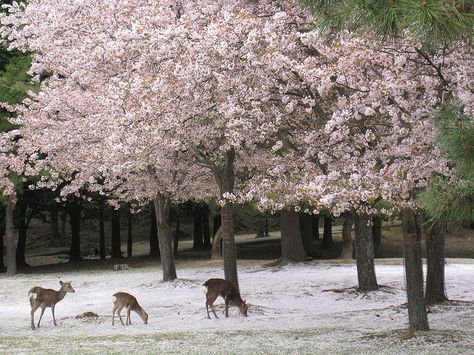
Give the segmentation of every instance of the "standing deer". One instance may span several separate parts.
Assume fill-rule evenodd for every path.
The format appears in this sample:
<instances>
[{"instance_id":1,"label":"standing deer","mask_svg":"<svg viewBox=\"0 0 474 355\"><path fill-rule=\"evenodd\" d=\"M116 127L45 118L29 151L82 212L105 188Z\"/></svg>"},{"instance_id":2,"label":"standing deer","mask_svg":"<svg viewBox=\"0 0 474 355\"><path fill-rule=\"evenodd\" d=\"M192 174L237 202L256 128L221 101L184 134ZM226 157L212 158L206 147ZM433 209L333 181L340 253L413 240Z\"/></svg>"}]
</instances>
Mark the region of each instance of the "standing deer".
<instances>
[{"instance_id":1,"label":"standing deer","mask_svg":"<svg viewBox=\"0 0 474 355\"><path fill-rule=\"evenodd\" d=\"M144 310L138 303L137 299L133 296L127 293L123 292L118 292L113 295L114 299L114 303L112 324L114 327L114 321L115 313L117 313L122 324L123 325L131 324L130 315L131 311L136 312L141 318L145 324L147 324L148 314ZM120 312L126 306L127 314L126 323L124 324Z\"/></svg>"},{"instance_id":2,"label":"standing deer","mask_svg":"<svg viewBox=\"0 0 474 355\"><path fill-rule=\"evenodd\" d=\"M228 307L231 300L236 303L240 311L243 316L247 317L248 306L245 301L241 298L240 294L232 283L223 279L213 278L208 280L202 285L206 287L206 305L207 315L210 320L209 307L210 307L215 317L218 318L215 312L213 304L218 296L223 296L225 303L225 317L228 317Z\"/></svg>"},{"instance_id":3,"label":"standing deer","mask_svg":"<svg viewBox=\"0 0 474 355\"><path fill-rule=\"evenodd\" d=\"M46 289L38 286L34 287L30 290L28 294L30 302L31 308L31 328L35 330L34 319L34 314L38 308L41 308L41 314L37 326L39 329L42 317L46 308L51 307L53 317L54 325L57 326L55 315L55 305L65 297L67 292L74 293L75 291L71 285L71 282L67 282L59 281L61 287L58 291L51 289Z\"/></svg>"}]
</instances>

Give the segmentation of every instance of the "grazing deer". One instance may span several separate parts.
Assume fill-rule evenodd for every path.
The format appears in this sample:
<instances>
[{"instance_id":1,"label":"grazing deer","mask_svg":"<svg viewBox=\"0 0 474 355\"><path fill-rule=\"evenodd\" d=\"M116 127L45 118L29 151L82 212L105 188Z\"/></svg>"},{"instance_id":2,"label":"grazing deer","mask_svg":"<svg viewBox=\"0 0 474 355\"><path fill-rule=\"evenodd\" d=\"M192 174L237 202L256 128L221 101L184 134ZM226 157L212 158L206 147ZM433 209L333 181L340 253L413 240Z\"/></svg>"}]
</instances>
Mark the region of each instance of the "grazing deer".
<instances>
[{"instance_id":1,"label":"grazing deer","mask_svg":"<svg viewBox=\"0 0 474 355\"><path fill-rule=\"evenodd\" d=\"M123 292L118 292L113 295L114 299L114 303L112 324L114 327L114 321L115 313L117 313L122 324L122 325L131 324L130 315L131 311L136 312L141 318L145 324L147 324L148 318L148 314L144 310L138 303L137 299L133 296L127 293ZM124 324L120 313L124 306L127 310L127 314L126 323Z\"/></svg>"},{"instance_id":2,"label":"grazing deer","mask_svg":"<svg viewBox=\"0 0 474 355\"><path fill-rule=\"evenodd\" d=\"M223 279L213 278L208 280L202 285L206 287L206 305L207 315L210 320L209 310L210 306L215 317L218 318L215 312L213 304L218 296L223 296L225 303L225 317L228 317L228 307L231 300L236 303L240 311L243 316L247 317L248 306L245 301L241 298L240 294L232 283Z\"/></svg>"},{"instance_id":3,"label":"grazing deer","mask_svg":"<svg viewBox=\"0 0 474 355\"><path fill-rule=\"evenodd\" d=\"M40 287L34 287L30 290L28 294L30 302L31 308L31 328L35 330L34 319L34 314L38 308L41 308L41 314L37 326L39 329L42 317L46 308L51 307L53 317L54 325L57 326L55 315L55 305L65 297L67 292L74 293L75 291L71 285L71 282L67 282L59 281L61 287L58 291L51 289L47 289Z\"/></svg>"}]
</instances>

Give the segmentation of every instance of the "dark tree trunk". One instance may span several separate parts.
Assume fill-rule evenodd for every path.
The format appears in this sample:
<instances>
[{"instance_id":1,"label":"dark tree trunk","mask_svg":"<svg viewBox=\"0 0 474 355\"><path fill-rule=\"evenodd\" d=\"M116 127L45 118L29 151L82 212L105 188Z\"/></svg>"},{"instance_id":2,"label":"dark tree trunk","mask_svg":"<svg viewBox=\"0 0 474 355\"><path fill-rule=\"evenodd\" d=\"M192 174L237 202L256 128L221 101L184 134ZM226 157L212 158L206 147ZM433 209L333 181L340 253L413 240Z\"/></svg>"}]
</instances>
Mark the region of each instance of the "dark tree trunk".
<instances>
[{"instance_id":1,"label":"dark tree trunk","mask_svg":"<svg viewBox=\"0 0 474 355\"><path fill-rule=\"evenodd\" d=\"M54 245L60 245L61 243L61 237L59 231L59 221L58 204L55 202L53 202L50 207L50 229L51 243Z\"/></svg>"},{"instance_id":2,"label":"dark tree trunk","mask_svg":"<svg viewBox=\"0 0 474 355\"><path fill-rule=\"evenodd\" d=\"M123 257L121 249L121 239L120 214L120 210L111 209L111 258L116 259L124 258Z\"/></svg>"},{"instance_id":3,"label":"dark tree trunk","mask_svg":"<svg viewBox=\"0 0 474 355\"><path fill-rule=\"evenodd\" d=\"M132 235L132 215L129 211L128 213L128 217L127 232L127 257L132 257L133 240Z\"/></svg>"},{"instance_id":4,"label":"dark tree trunk","mask_svg":"<svg viewBox=\"0 0 474 355\"><path fill-rule=\"evenodd\" d=\"M18 240L16 252L16 261L18 269L30 266L26 262L25 256L26 252L27 227L27 221L26 223L27 215L27 203L24 197L20 197L18 200L15 211L16 213L18 232Z\"/></svg>"},{"instance_id":5,"label":"dark tree trunk","mask_svg":"<svg viewBox=\"0 0 474 355\"><path fill-rule=\"evenodd\" d=\"M235 286L237 291L239 291L238 277L237 272L237 262L236 247L233 227L234 229L233 203L227 200L221 208L221 226L224 270L225 280L229 281ZM223 170L215 176L220 188L220 192L221 196L227 193L234 193L235 172L234 174L235 154L234 148L226 152L226 162Z\"/></svg>"},{"instance_id":6,"label":"dark tree trunk","mask_svg":"<svg viewBox=\"0 0 474 355\"><path fill-rule=\"evenodd\" d=\"M60 238L61 236L60 245L64 246L65 244L66 246L67 228L67 214L66 212L60 215L61 222L61 229Z\"/></svg>"},{"instance_id":7,"label":"dark tree trunk","mask_svg":"<svg viewBox=\"0 0 474 355\"><path fill-rule=\"evenodd\" d=\"M427 266L427 273L425 299L428 305L436 303L440 303L446 301L448 299L445 293L445 256L444 258L445 247L446 225L443 223L435 223L430 227L426 236Z\"/></svg>"},{"instance_id":8,"label":"dark tree trunk","mask_svg":"<svg viewBox=\"0 0 474 355\"><path fill-rule=\"evenodd\" d=\"M177 278L173 249L173 242L170 221L170 211L171 203L170 199L162 196L157 196L154 200L155 213L157 225L159 246L163 273L163 281L171 281Z\"/></svg>"},{"instance_id":9,"label":"dark tree trunk","mask_svg":"<svg viewBox=\"0 0 474 355\"><path fill-rule=\"evenodd\" d=\"M202 207L198 204L194 209L194 219L193 217L194 222L193 233L193 250L203 250L204 243L203 238L203 226L202 211Z\"/></svg>"},{"instance_id":10,"label":"dark tree trunk","mask_svg":"<svg viewBox=\"0 0 474 355\"><path fill-rule=\"evenodd\" d=\"M150 253L149 255L154 258L159 258L160 256L160 252L158 240L158 234L156 216L154 205L152 202L150 205L150 233L149 237L150 247Z\"/></svg>"},{"instance_id":11,"label":"dark tree trunk","mask_svg":"<svg viewBox=\"0 0 474 355\"><path fill-rule=\"evenodd\" d=\"M313 249L313 230L312 232L313 222L312 215L305 214L300 212L299 217L299 221L301 236L304 248L305 254L308 255L312 255Z\"/></svg>"},{"instance_id":12,"label":"dark tree trunk","mask_svg":"<svg viewBox=\"0 0 474 355\"><path fill-rule=\"evenodd\" d=\"M104 213L104 202L100 200L99 205L99 217L98 215L99 221L99 251L101 261L106 259L106 251L105 234Z\"/></svg>"},{"instance_id":13,"label":"dark tree trunk","mask_svg":"<svg viewBox=\"0 0 474 355\"><path fill-rule=\"evenodd\" d=\"M316 242L316 240L318 241L320 240L319 225L319 215L312 215L312 227L313 237Z\"/></svg>"},{"instance_id":14,"label":"dark tree trunk","mask_svg":"<svg viewBox=\"0 0 474 355\"><path fill-rule=\"evenodd\" d=\"M14 203L9 200L7 203L6 212L5 242L6 254L5 261L8 275L12 275L17 273L16 255L15 248L15 238L13 228L14 228L13 223Z\"/></svg>"},{"instance_id":15,"label":"dark tree trunk","mask_svg":"<svg viewBox=\"0 0 474 355\"><path fill-rule=\"evenodd\" d=\"M68 213L70 218L71 236L71 242L70 257L69 261L78 261L82 260L81 256L80 241L80 229L81 211L81 207L77 201L73 200L70 204L68 208Z\"/></svg>"},{"instance_id":16,"label":"dark tree trunk","mask_svg":"<svg viewBox=\"0 0 474 355\"><path fill-rule=\"evenodd\" d=\"M373 224L372 229L374 245L375 257L379 257L380 253L380 249L382 237L382 223L383 219L381 217L375 216L372 219Z\"/></svg>"},{"instance_id":17,"label":"dark tree trunk","mask_svg":"<svg viewBox=\"0 0 474 355\"><path fill-rule=\"evenodd\" d=\"M370 291L378 289L374 264L374 249L371 225L371 218L366 214L356 214L354 220L355 228L354 232L355 236L355 249L357 269L359 289L362 291Z\"/></svg>"},{"instance_id":18,"label":"dark tree trunk","mask_svg":"<svg viewBox=\"0 0 474 355\"><path fill-rule=\"evenodd\" d=\"M203 221L203 229L204 249L206 250L210 250L211 248L210 226L209 221L209 208L206 204L203 209L202 219Z\"/></svg>"},{"instance_id":19,"label":"dark tree trunk","mask_svg":"<svg viewBox=\"0 0 474 355\"><path fill-rule=\"evenodd\" d=\"M353 255L352 228L354 223L354 219L352 214L347 213L344 217L344 220L342 230L342 246L341 259L352 259Z\"/></svg>"},{"instance_id":20,"label":"dark tree trunk","mask_svg":"<svg viewBox=\"0 0 474 355\"><path fill-rule=\"evenodd\" d=\"M5 254L4 243L4 238L6 227L6 222L5 224L6 218L6 210L5 206L1 205L0 206L0 273L2 273L6 272L6 267L4 261Z\"/></svg>"},{"instance_id":21,"label":"dark tree trunk","mask_svg":"<svg viewBox=\"0 0 474 355\"><path fill-rule=\"evenodd\" d=\"M332 228L332 217L330 216L325 216L324 219L324 230L323 235L322 248L327 249L332 249L334 244L333 245Z\"/></svg>"},{"instance_id":22,"label":"dark tree trunk","mask_svg":"<svg viewBox=\"0 0 474 355\"><path fill-rule=\"evenodd\" d=\"M423 292L423 278L422 259L421 236L420 226L413 210L409 209L402 210L403 234L403 242L405 262L405 274L408 306L409 326L410 331L418 331L429 330L425 300Z\"/></svg>"},{"instance_id":23,"label":"dark tree trunk","mask_svg":"<svg viewBox=\"0 0 474 355\"><path fill-rule=\"evenodd\" d=\"M282 254L280 260L281 263L292 262L299 262L306 261L308 258L305 252L300 232L299 217L298 213L292 210L280 210L281 232L281 236Z\"/></svg>"}]
</instances>

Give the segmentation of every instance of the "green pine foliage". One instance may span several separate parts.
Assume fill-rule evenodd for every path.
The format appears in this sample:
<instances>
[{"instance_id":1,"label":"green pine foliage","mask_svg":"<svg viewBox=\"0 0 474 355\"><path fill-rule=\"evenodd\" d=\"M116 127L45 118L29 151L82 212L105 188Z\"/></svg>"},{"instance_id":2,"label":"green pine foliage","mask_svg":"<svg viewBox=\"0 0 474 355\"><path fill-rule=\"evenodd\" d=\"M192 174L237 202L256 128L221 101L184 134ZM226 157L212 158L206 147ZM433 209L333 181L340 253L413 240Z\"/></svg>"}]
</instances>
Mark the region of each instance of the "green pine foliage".
<instances>
[{"instance_id":1,"label":"green pine foliage","mask_svg":"<svg viewBox=\"0 0 474 355\"><path fill-rule=\"evenodd\" d=\"M9 58L0 74L0 102L5 102L11 104L16 104L25 98L29 90L35 90L38 86L31 83L30 77L27 72L31 65L31 59L30 55L19 53L12 53ZM7 119L10 115L6 110L2 109L0 111L0 131L12 129L12 126ZM3 59L7 56L9 52L2 51Z\"/></svg>"},{"instance_id":2,"label":"green pine foliage","mask_svg":"<svg viewBox=\"0 0 474 355\"><path fill-rule=\"evenodd\" d=\"M471 42L474 34L474 0L340 0L300 0L317 15L316 25L324 32L357 31L374 34L383 40L387 40L402 36L411 38L424 44L430 46L444 45L445 43L461 39Z\"/></svg>"},{"instance_id":3,"label":"green pine foliage","mask_svg":"<svg viewBox=\"0 0 474 355\"><path fill-rule=\"evenodd\" d=\"M463 115L461 109L458 107L451 106L443 109L438 113L437 118L439 128L438 141L442 148L446 151L450 158L453 165L454 179L450 179L439 177L433 178L428 188L419 195L419 199L422 204L428 213L432 222L439 222L456 221L468 225L474 222L474 122L470 117Z\"/></svg>"}]
</instances>

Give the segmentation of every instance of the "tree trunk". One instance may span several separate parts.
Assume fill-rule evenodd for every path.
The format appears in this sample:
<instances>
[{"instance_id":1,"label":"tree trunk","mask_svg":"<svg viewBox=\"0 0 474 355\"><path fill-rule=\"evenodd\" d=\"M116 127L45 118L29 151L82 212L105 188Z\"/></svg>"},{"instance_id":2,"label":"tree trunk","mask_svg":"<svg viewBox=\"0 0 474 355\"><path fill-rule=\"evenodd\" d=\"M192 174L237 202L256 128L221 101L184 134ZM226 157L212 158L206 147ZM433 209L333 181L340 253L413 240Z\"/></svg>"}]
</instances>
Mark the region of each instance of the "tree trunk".
<instances>
[{"instance_id":1,"label":"tree trunk","mask_svg":"<svg viewBox=\"0 0 474 355\"><path fill-rule=\"evenodd\" d=\"M210 250L211 248L210 234L209 213L209 209L208 205L205 205L202 212L203 227L204 250Z\"/></svg>"},{"instance_id":2,"label":"tree trunk","mask_svg":"<svg viewBox=\"0 0 474 355\"><path fill-rule=\"evenodd\" d=\"M121 237L120 214L120 210L116 210L112 208L111 213L111 258L116 259L124 258L123 257L121 249Z\"/></svg>"},{"instance_id":3,"label":"tree trunk","mask_svg":"<svg viewBox=\"0 0 474 355\"><path fill-rule=\"evenodd\" d=\"M103 201L100 201L99 204L99 217L98 215L99 221L99 251L101 261L106 259L106 253L105 234L104 213L104 205Z\"/></svg>"},{"instance_id":4,"label":"tree trunk","mask_svg":"<svg viewBox=\"0 0 474 355\"><path fill-rule=\"evenodd\" d=\"M4 238L6 226L5 223L5 214L6 210L5 206L1 205L0 206L0 273L2 273L6 272L6 267L4 262L5 252Z\"/></svg>"},{"instance_id":5,"label":"tree trunk","mask_svg":"<svg viewBox=\"0 0 474 355\"><path fill-rule=\"evenodd\" d=\"M324 228L322 246L323 249L332 249L334 245L333 243L332 230L332 217L330 216L325 216L324 219Z\"/></svg>"},{"instance_id":6,"label":"tree trunk","mask_svg":"<svg viewBox=\"0 0 474 355\"><path fill-rule=\"evenodd\" d=\"M211 254L211 260L216 260L221 259L222 255L222 230L223 229L219 228L214 236L212 241Z\"/></svg>"},{"instance_id":7,"label":"tree trunk","mask_svg":"<svg viewBox=\"0 0 474 355\"><path fill-rule=\"evenodd\" d=\"M374 264L374 249L370 216L366 214L356 214L354 219L355 225L355 249L356 259L358 278L359 290L364 291L370 291L378 289Z\"/></svg>"},{"instance_id":8,"label":"tree trunk","mask_svg":"<svg viewBox=\"0 0 474 355\"><path fill-rule=\"evenodd\" d=\"M81 211L81 207L77 201L73 200L70 204L68 211L70 219L71 235L71 242L70 257L69 261L78 261L82 260L81 256L80 241L80 229Z\"/></svg>"},{"instance_id":9,"label":"tree trunk","mask_svg":"<svg viewBox=\"0 0 474 355\"><path fill-rule=\"evenodd\" d=\"M194 222L193 231L193 250L203 250L204 243L203 240L203 225L202 212L202 208L200 205L196 205L194 209L194 214L193 218Z\"/></svg>"},{"instance_id":10,"label":"tree trunk","mask_svg":"<svg viewBox=\"0 0 474 355\"><path fill-rule=\"evenodd\" d=\"M127 257L132 257L133 240L132 235L132 216L131 212L128 212L127 234Z\"/></svg>"},{"instance_id":11,"label":"tree trunk","mask_svg":"<svg viewBox=\"0 0 474 355\"><path fill-rule=\"evenodd\" d=\"M237 262L236 247L233 228L234 228L233 203L230 201L225 201L223 206L221 206L221 227L223 250L223 259L225 280L229 281L235 286L237 291L239 291L238 277L237 272ZM224 168L220 175L216 176L217 182L219 183L221 197L228 193L232 194L234 190L235 175L234 171L235 157L235 150L232 149L226 152L226 159Z\"/></svg>"},{"instance_id":12,"label":"tree trunk","mask_svg":"<svg viewBox=\"0 0 474 355\"><path fill-rule=\"evenodd\" d=\"M313 237L316 242L316 240L318 241L320 240L319 225L319 215L312 215L312 227Z\"/></svg>"},{"instance_id":13,"label":"tree trunk","mask_svg":"<svg viewBox=\"0 0 474 355\"><path fill-rule=\"evenodd\" d=\"M18 269L30 266L26 262L25 253L26 255L27 222L26 224L27 203L22 195L18 200L15 211L17 220L18 230L18 240L16 252L16 260Z\"/></svg>"},{"instance_id":14,"label":"tree trunk","mask_svg":"<svg viewBox=\"0 0 474 355\"><path fill-rule=\"evenodd\" d=\"M435 223L430 227L426 236L427 266L427 273L426 286L425 299L428 305L443 302L448 299L445 293L445 256L444 258L445 247L446 225L443 223Z\"/></svg>"},{"instance_id":15,"label":"tree trunk","mask_svg":"<svg viewBox=\"0 0 474 355\"><path fill-rule=\"evenodd\" d=\"M170 212L171 202L169 198L158 195L154 200L155 213L157 225L158 237L163 273L163 281L171 281L177 278L173 249L173 243L170 222Z\"/></svg>"},{"instance_id":16,"label":"tree trunk","mask_svg":"<svg viewBox=\"0 0 474 355\"><path fill-rule=\"evenodd\" d=\"M403 242L405 262L405 272L408 307L409 325L410 331L418 331L429 330L425 300L423 292L423 273L422 264L421 231L415 215L414 211L410 209L404 209L402 212L403 236Z\"/></svg>"},{"instance_id":17,"label":"tree trunk","mask_svg":"<svg viewBox=\"0 0 474 355\"><path fill-rule=\"evenodd\" d=\"M14 203L10 200L7 202L6 213L5 243L6 253L5 261L8 275L13 275L17 273L16 254L15 249L16 251L15 238L13 228L13 221Z\"/></svg>"},{"instance_id":18,"label":"tree trunk","mask_svg":"<svg viewBox=\"0 0 474 355\"><path fill-rule=\"evenodd\" d=\"M59 231L59 221L58 208L58 204L55 202L53 202L50 207L50 230L51 244L54 245L60 245L61 239L61 237Z\"/></svg>"},{"instance_id":19,"label":"tree trunk","mask_svg":"<svg viewBox=\"0 0 474 355\"><path fill-rule=\"evenodd\" d=\"M281 263L292 262L299 262L306 261L308 258L305 252L300 232L299 219L298 213L292 210L280 210L281 232L281 236L282 254L280 260Z\"/></svg>"},{"instance_id":20,"label":"tree trunk","mask_svg":"<svg viewBox=\"0 0 474 355\"><path fill-rule=\"evenodd\" d=\"M303 242L304 250L306 255L312 255L313 249L313 230L312 232L313 222L312 215L309 215L304 213L300 213L299 216L299 222L301 234L302 242Z\"/></svg>"},{"instance_id":21,"label":"tree trunk","mask_svg":"<svg viewBox=\"0 0 474 355\"><path fill-rule=\"evenodd\" d=\"M353 259L353 250L352 233L352 229L354 222L353 215L348 213L344 216L344 220L342 230L342 246L341 259Z\"/></svg>"},{"instance_id":22,"label":"tree trunk","mask_svg":"<svg viewBox=\"0 0 474 355\"><path fill-rule=\"evenodd\" d=\"M150 232L149 236L150 248L150 253L149 255L153 258L159 258L160 256L160 252L158 240L158 234L156 217L154 205L152 202L150 205Z\"/></svg>"}]
</instances>

